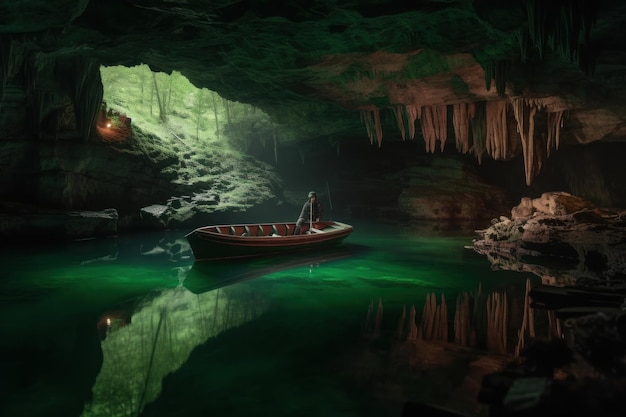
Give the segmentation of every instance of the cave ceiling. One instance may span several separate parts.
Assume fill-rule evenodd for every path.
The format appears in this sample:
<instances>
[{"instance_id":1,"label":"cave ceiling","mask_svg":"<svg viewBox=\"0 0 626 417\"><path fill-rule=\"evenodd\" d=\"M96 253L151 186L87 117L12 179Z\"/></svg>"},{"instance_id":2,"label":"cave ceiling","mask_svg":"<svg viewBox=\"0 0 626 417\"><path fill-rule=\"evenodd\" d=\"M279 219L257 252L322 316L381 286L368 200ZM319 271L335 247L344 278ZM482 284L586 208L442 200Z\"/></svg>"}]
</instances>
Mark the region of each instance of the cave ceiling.
<instances>
[{"instance_id":1,"label":"cave ceiling","mask_svg":"<svg viewBox=\"0 0 626 417\"><path fill-rule=\"evenodd\" d=\"M484 151L496 159L510 158L514 152L524 152L529 176L542 162L536 158L534 135L548 142L547 154L555 141L578 143L626 138L626 109L623 99L626 88L626 5L623 1L541 0L419 0L410 2L394 0L320 0L298 1L268 0L158 0L4 0L0 2L0 74L5 87L9 78L20 80L27 92L34 85L45 85L46 62L65 60L81 70L55 65L57 84L59 68L66 69L66 77L80 78L72 89L76 107L87 100L81 92L92 63L105 66L147 64L155 71L179 71L198 87L210 88L226 98L259 107L301 136L368 136L372 142L422 135L428 152L435 152L435 143L453 141L445 126L454 131L458 149L466 153L471 146L480 159ZM513 134L522 146L509 146ZM487 122L475 123L478 114Z\"/></svg>"}]
</instances>

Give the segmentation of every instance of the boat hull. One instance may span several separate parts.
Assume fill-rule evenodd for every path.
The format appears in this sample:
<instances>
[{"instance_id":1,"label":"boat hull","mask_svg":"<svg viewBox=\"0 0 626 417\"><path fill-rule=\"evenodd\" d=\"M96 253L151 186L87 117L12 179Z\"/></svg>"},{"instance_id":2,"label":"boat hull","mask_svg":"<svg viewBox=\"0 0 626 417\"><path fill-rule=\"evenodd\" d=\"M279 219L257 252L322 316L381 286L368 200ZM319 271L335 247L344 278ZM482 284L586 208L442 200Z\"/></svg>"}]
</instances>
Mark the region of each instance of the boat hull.
<instances>
[{"instance_id":1,"label":"boat hull","mask_svg":"<svg viewBox=\"0 0 626 417\"><path fill-rule=\"evenodd\" d=\"M329 247L337 244L344 240L353 231L353 227L344 223L328 221L315 223L312 230L308 230L308 225L304 227L302 234L294 235L295 223L275 223L224 225L210 226L198 228L186 235L188 241L194 254L196 261L272 256L303 251L311 251Z\"/></svg>"}]
</instances>

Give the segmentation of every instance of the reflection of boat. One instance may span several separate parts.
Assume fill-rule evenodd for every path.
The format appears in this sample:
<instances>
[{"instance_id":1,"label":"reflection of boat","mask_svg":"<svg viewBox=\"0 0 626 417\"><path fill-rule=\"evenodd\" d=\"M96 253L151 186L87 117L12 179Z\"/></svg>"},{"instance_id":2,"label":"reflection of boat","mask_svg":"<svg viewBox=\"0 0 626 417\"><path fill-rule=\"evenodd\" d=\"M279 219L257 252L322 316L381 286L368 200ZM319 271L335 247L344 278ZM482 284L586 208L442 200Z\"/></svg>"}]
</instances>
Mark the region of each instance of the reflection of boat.
<instances>
[{"instance_id":1,"label":"reflection of boat","mask_svg":"<svg viewBox=\"0 0 626 417\"><path fill-rule=\"evenodd\" d=\"M226 259L213 262L195 262L182 284L193 293L201 293L277 272L306 265L319 264L350 257L354 254L353 250L358 247L352 245L340 245L314 251L306 254L288 254L279 256L255 258L239 260Z\"/></svg>"},{"instance_id":2,"label":"reflection of boat","mask_svg":"<svg viewBox=\"0 0 626 417\"><path fill-rule=\"evenodd\" d=\"M354 230L351 225L335 221L321 221L313 224L314 228L303 224L301 234L294 235L295 223L236 224L232 225L215 225L198 228L186 235L197 261L282 254L286 252L306 251L331 246L340 242Z\"/></svg>"}]
</instances>

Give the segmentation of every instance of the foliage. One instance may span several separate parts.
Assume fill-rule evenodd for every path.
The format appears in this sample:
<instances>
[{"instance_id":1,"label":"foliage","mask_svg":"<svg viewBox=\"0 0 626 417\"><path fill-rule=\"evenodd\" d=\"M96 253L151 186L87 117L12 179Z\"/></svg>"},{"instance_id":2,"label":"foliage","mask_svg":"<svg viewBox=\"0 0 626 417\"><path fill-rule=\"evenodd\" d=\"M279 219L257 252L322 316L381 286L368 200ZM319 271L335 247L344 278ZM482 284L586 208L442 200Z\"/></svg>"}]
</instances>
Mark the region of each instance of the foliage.
<instances>
[{"instance_id":1,"label":"foliage","mask_svg":"<svg viewBox=\"0 0 626 417\"><path fill-rule=\"evenodd\" d=\"M252 106L223 99L216 93L205 89L199 89L192 84L181 74L175 71L171 74L153 73L146 64L130 68L120 66L100 68L104 89L104 100L108 109L112 109L115 113L126 114L132 118L132 124L145 132L161 140L163 145L168 142L177 142L189 149L201 153L205 153L209 144L224 146L235 145L237 149L245 150L247 145L241 141L251 140L247 137L228 138L218 144L220 131L225 131L226 125L256 124L271 125L272 123L267 115Z\"/></svg>"}]
</instances>

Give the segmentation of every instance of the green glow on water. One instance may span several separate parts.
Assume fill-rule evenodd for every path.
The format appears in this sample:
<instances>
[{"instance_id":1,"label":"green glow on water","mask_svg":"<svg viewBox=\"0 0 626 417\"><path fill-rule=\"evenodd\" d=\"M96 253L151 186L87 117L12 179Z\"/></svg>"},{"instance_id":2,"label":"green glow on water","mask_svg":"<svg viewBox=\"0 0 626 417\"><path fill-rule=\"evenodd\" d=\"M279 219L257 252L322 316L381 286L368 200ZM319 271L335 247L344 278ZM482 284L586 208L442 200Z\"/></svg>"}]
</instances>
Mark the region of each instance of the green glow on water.
<instances>
[{"instance_id":1,"label":"green glow on water","mask_svg":"<svg viewBox=\"0 0 626 417\"><path fill-rule=\"evenodd\" d=\"M502 290L514 295L524 286L525 278L519 274L492 271L487 260L464 247L471 244L471 236L427 235L389 225L355 227L355 232L336 250L313 256L289 256L229 264L194 264L189 251L173 251L184 231L82 242L45 248L4 251L1 259L6 268L1 284L2 367L6 370L0 407L3 415L121 416L131 414L192 416L201 411L214 415L296 415L352 416L399 415L403 401L431 401L451 404L458 408L474 407L472 400L458 395L470 360L457 360L458 365L421 369L405 352L408 346L395 336L401 311L414 306L420 316L427 294L445 295L451 321L457 295L465 291ZM379 336L372 338L364 334L370 304L375 312L380 300L384 308ZM28 401L36 395L38 402Z\"/></svg>"}]
</instances>

